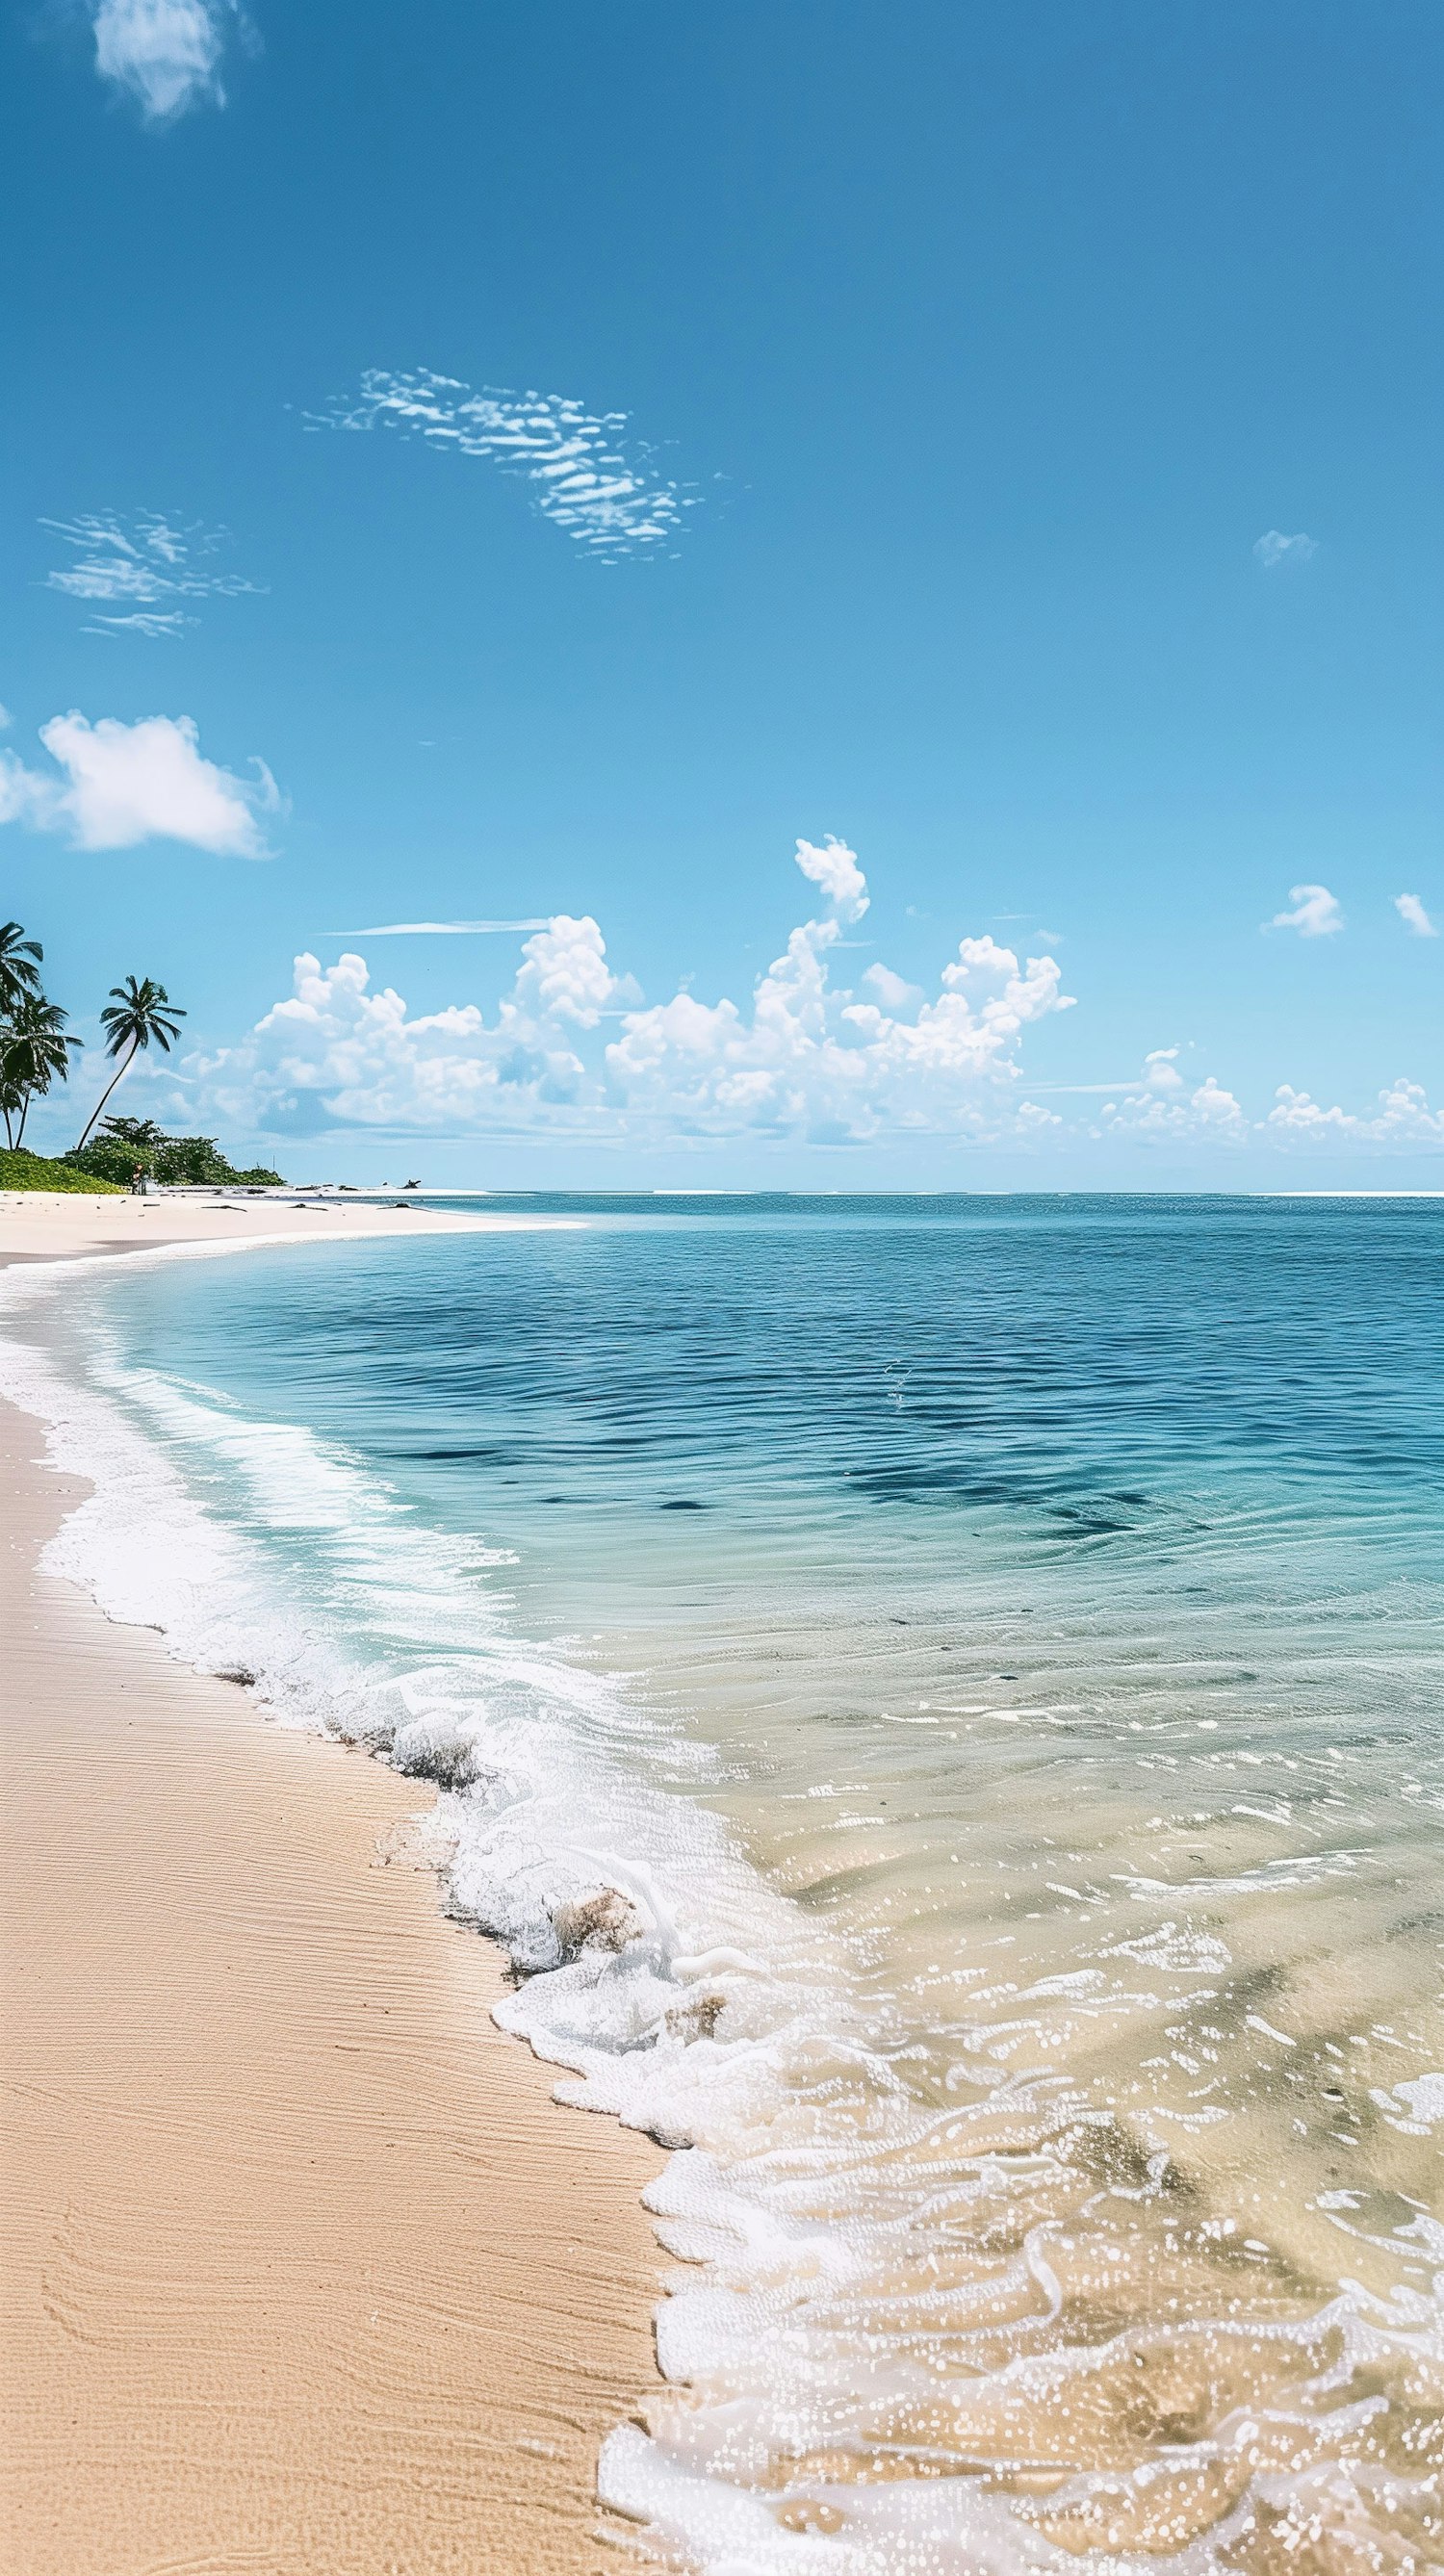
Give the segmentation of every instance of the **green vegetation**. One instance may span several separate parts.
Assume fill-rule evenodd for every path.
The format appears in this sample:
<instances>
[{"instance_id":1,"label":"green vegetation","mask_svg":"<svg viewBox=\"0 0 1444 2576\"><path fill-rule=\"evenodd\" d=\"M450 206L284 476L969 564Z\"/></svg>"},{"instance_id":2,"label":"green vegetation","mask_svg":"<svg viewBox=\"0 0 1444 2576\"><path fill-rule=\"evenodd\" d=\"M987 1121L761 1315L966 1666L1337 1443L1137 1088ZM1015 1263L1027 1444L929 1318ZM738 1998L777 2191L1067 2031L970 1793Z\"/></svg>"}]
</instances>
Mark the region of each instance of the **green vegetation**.
<instances>
[{"instance_id":1,"label":"green vegetation","mask_svg":"<svg viewBox=\"0 0 1444 2576\"><path fill-rule=\"evenodd\" d=\"M0 1147L0 1192L25 1191L58 1191L73 1194L116 1194L116 1184L73 1168L69 1163L39 1156L29 1151Z\"/></svg>"},{"instance_id":2,"label":"green vegetation","mask_svg":"<svg viewBox=\"0 0 1444 2576\"><path fill-rule=\"evenodd\" d=\"M68 1169L127 1186L137 1168L164 1184L197 1186L213 1185L282 1186L282 1176L266 1166L237 1170L219 1150L213 1138L169 1136L153 1122L116 1117L105 1121L98 1135L68 1153L63 1160Z\"/></svg>"},{"instance_id":3,"label":"green vegetation","mask_svg":"<svg viewBox=\"0 0 1444 2576\"><path fill-rule=\"evenodd\" d=\"M102 1116L112 1093L139 1054L154 1045L168 1054L186 1014L154 979L129 976L113 988L100 1016L104 1049L115 1067L82 1131L78 1145L59 1162L24 1150L25 1127L32 1105L69 1077L72 1056L84 1042L67 1031L68 1012L47 998L41 984L42 946L13 921L0 925L0 1114L6 1142L0 1153L5 1188L80 1190L129 1186L137 1168L164 1184L282 1186L281 1176L267 1166L236 1170L211 1137L171 1137L151 1121Z\"/></svg>"}]
</instances>

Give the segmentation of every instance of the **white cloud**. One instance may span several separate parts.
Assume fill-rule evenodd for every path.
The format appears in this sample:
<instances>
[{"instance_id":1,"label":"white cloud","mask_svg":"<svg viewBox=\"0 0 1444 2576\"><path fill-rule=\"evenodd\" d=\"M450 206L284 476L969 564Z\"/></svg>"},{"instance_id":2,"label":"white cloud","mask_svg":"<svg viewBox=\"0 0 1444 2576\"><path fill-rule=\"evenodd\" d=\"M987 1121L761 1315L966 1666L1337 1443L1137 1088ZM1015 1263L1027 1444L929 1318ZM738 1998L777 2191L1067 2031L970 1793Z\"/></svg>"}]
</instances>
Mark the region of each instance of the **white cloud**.
<instances>
[{"instance_id":1,"label":"white cloud","mask_svg":"<svg viewBox=\"0 0 1444 2576\"><path fill-rule=\"evenodd\" d=\"M832 892L827 916L800 925L742 1006L728 997L709 1004L684 989L649 1009L613 969L596 920L559 914L525 942L515 983L491 1022L474 1003L414 1018L394 989L372 993L364 959L350 952L325 972L311 954L297 960L295 994L275 1006L241 1044L200 1067L219 1111L252 1127L346 1123L421 1129L550 1128L615 1135L803 1135L825 1143L907 1129L975 1136L1028 1134L1052 1122L1054 1113L1016 1102L1019 1044L1028 1025L1070 1005L1051 957L1021 962L990 938L962 940L933 997L907 1021L830 983L830 966L846 919L856 918L868 896L853 853L799 847L826 860ZM621 1022L609 1045L598 1033L604 1015Z\"/></svg>"},{"instance_id":2,"label":"white cloud","mask_svg":"<svg viewBox=\"0 0 1444 2576\"><path fill-rule=\"evenodd\" d=\"M229 17L236 13L224 0L100 0L93 13L97 72L139 103L145 122L158 125L170 122L201 103L225 104L220 74Z\"/></svg>"},{"instance_id":3,"label":"white cloud","mask_svg":"<svg viewBox=\"0 0 1444 2576\"><path fill-rule=\"evenodd\" d=\"M1396 910L1409 930L1419 937L1432 938L1441 935L1418 895L1404 892L1394 899Z\"/></svg>"},{"instance_id":4,"label":"white cloud","mask_svg":"<svg viewBox=\"0 0 1444 2576\"><path fill-rule=\"evenodd\" d=\"M1280 910L1265 927L1294 929L1305 938L1327 936L1342 931L1344 918L1337 898L1325 886L1305 883L1290 888L1289 900L1292 910Z\"/></svg>"},{"instance_id":5,"label":"white cloud","mask_svg":"<svg viewBox=\"0 0 1444 2576\"><path fill-rule=\"evenodd\" d=\"M16 821L25 822L35 828L44 828L43 813L49 782L26 768L14 754L0 751L0 825Z\"/></svg>"},{"instance_id":6,"label":"white cloud","mask_svg":"<svg viewBox=\"0 0 1444 2576\"><path fill-rule=\"evenodd\" d=\"M1309 561L1317 550L1317 541L1303 532L1287 535L1276 529L1271 529L1255 541L1253 555L1266 570L1272 570L1284 565L1301 566Z\"/></svg>"},{"instance_id":7,"label":"white cloud","mask_svg":"<svg viewBox=\"0 0 1444 2576\"><path fill-rule=\"evenodd\" d=\"M861 919L869 907L865 878L853 852L830 833L822 846L816 846L799 837L796 844L796 863L805 876L820 887L843 921L853 924Z\"/></svg>"},{"instance_id":8,"label":"white cloud","mask_svg":"<svg viewBox=\"0 0 1444 2576\"><path fill-rule=\"evenodd\" d=\"M0 731L9 730L13 722L9 709L0 704Z\"/></svg>"},{"instance_id":9,"label":"white cloud","mask_svg":"<svg viewBox=\"0 0 1444 2576\"><path fill-rule=\"evenodd\" d=\"M1397 1147L1444 1143L1444 1112L1432 1111L1423 1087L1401 1076L1379 1094L1379 1110L1365 1119L1334 1106L1324 1109L1307 1093L1282 1084L1263 1126L1277 1138L1291 1142L1346 1142Z\"/></svg>"},{"instance_id":10,"label":"white cloud","mask_svg":"<svg viewBox=\"0 0 1444 2576\"><path fill-rule=\"evenodd\" d=\"M1249 1122L1237 1098L1211 1075L1190 1091L1175 1064L1178 1048L1152 1051L1146 1058L1140 1082L1122 1100L1106 1102L1095 1136L1124 1134L1142 1141L1172 1142L1190 1138L1234 1145L1245 1142L1249 1134Z\"/></svg>"},{"instance_id":11,"label":"white cloud","mask_svg":"<svg viewBox=\"0 0 1444 2576\"><path fill-rule=\"evenodd\" d=\"M545 929L526 941L514 989L517 1006L541 1019L569 1021L584 1029L594 1028L609 1006L626 995L638 997L630 979L617 979L606 964L605 942L597 922L589 916L574 918L564 914L555 916Z\"/></svg>"},{"instance_id":12,"label":"white cloud","mask_svg":"<svg viewBox=\"0 0 1444 2576\"><path fill-rule=\"evenodd\" d=\"M515 919L489 919L395 923L326 934L338 938L366 938L433 935L449 936L515 933L545 930L550 926L550 915Z\"/></svg>"},{"instance_id":13,"label":"white cloud","mask_svg":"<svg viewBox=\"0 0 1444 2576\"><path fill-rule=\"evenodd\" d=\"M943 970L940 993L909 1022L830 988L828 954L841 934L837 918L801 925L755 987L749 1014L727 999L710 1008L684 992L665 1005L629 1015L623 1036L606 1051L611 1081L629 1103L707 1134L749 1128L836 1141L903 1129L976 1132L999 1125L1006 1087L1016 1076L1015 1045L1025 1025L1071 1003L1060 991L1060 970L1051 958L1032 960L1024 971L1015 954L987 938L960 941L957 958Z\"/></svg>"},{"instance_id":14,"label":"white cloud","mask_svg":"<svg viewBox=\"0 0 1444 2576\"><path fill-rule=\"evenodd\" d=\"M924 998L923 988L910 983L880 961L864 970L862 981L885 1009L895 1014L912 1011Z\"/></svg>"},{"instance_id":15,"label":"white cloud","mask_svg":"<svg viewBox=\"0 0 1444 2576\"><path fill-rule=\"evenodd\" d=\"M1245 1117L1235 1096L1211 1075L1192 1093L1189 1105L1196 1125L1202 1130L1232 1141L1239 1140Z\"/></svg>"},{"instance_id":16,"label":"white cloud","mask_svg":"<svg viewBox=\"0 0 1444 2576\"><path fill-rule=\"evenodd\" d=\"M1277 1148L1295 1148L1330 1142L1365 1147L1404 1148L1444 1143L1444 1115L1431 1111L1423 1089L1401 1077L1379 1096L1379 1110L1363 1118L1336 1107L1324 1109L1306 1093L1285 1084L1275 1094L1275 1104L1263 1121L1251 1122L1235 1095L1211 1076L1191 1090L1177 1075L1171 1061L1177 1050L1157 1051L1147 1057L1139 1083L1105 1104L1092 1137L1123 1137L1142 1143L1210 1142L1235 1147L1254 1142ZM1173 1071L1173 1083L1160 1078Z\"/></svg>"},{"instance_id":17,"label":"white cloud","mask_svg":"<svg viewBox=\"0 0 1444 2576\"><path fill-rule=\"evenodd\" d=\"M1444 1143L1444 1113L1432 1111L1422 1088L1400 1077L1365 1118L1323 1107L1286 1085L1257 1124L1216 1076L1186 1080L1176 1045L1151 1049L1135 1079L1118 1086L1091 1124L1068 1124L1024 1088L1022 1054L1032 1025L1071 1006L1052 956L1024 960L989 935L962 939L928 995L877 965L861 978L866 999L831 980L847 948L843 930L868 904L867 884L855 855L841 844L802 842L796 862L829 899L819 915L800 923L744 999L706 1000L685 986L649 1007L613 962L596 918L559 913L524 938L514 980L491 1016L473 1001L415 1015L392 986L373 991L365 958L349 949L328 969L310 952L296 959L294 988L236 1046L189 1061L193 1117L214 1115L249 1132L312 1133L347 1125L394 1133L561 1135L632 1144L745 1137L829 1145L925 1134L980 1144L1123 1142L1131 1146L1308 1149L1320 1139L1362 1148L1429 1149Z\"/></svg>"},{"instance_id":18,"label":"white cloud","mask_svg":"<svg viewBox=\"0 0 1444 2576\"><path fill-rule=\"evenodd\" d=\"M651 449L634 440L624 445L627 414L591 414L576 397L494 388L474 392L465 384L424 369L405 373L374 369L363 375L359 397L336 400L323 414L309 417L307 427L369 430L381 424L421 438L433 447L487 460L529 482L535 507L589 552L609 559L673 546L696 496L657 470Z\"/></svg>"},{"instance_id":19,"label":"white cloud","mask_svg":"<svg viewBox=\"0 0 1444 2576\"><path fill-rule=\"evenodd\" d=\"M125 520L110 512L64 521L46 518L39 522L73 549L75 560L49 573L46 587L84 604L92 613L86 632L132 632L150 638L173 637L198 621L178 602L259 592L259 584L208 566L229 541L227 531L194 524L178 528L156 513L139 513Z\"/></svg>"},{"instance_id":20,"label":"white cloud","mask_svg":"<svg viewBox=\"0 0 1444 2576\"><path fill-rule=\"evenodd\" d=\"M364 958L347 952L327 971L311 953L296 958L293 995L273 1006L240 1046L196 1063L204 1091L221 1112L252 1128L321 1127L349 1124L416 1131L534 1128L541 1124L585 1125L584 1066L565 1034L529 1020L510 999L491 1026L474 1003L411 1017L401 996L389 987L373 994Z\"/></svg>"},{"instance_id":21,"label":"white cloud","mask_svg":"<svg viewBox=\"0 0 1444 2576\"><path fill-rule=\"evenodd\" d=\"M28 769L13 753L0 753L0 822L20 820L31 828L63 835L73 847L89 851L127 848L152 838L170 838L219 855L259 857L267 854L257 815L281 811L282 800L266 764L256 759L257 783L245 782L202 756L193 719L156 716L129 724L107 717L92 724L75 710L40 727L40 739L56 765L55 773Z\"/></svg>"}]
</instances>

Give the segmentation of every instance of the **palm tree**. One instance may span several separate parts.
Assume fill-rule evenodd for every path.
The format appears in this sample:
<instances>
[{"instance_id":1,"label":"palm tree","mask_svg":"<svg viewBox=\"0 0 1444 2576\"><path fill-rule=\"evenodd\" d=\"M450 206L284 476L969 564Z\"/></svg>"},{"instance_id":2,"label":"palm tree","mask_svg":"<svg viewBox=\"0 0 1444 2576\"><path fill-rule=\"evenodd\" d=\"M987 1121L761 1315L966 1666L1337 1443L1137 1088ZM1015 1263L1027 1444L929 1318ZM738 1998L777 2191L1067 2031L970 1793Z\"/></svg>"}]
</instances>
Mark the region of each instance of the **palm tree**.
<instances>
[{"instance_id":1,"label":"palm tree","mask_svg":"<svg viewBox=\"0 0 1444 2576\"><path fill-rule=\"evenodd\" d=\"M22 1108L22 1093L18 1082L10 1075L4 1045L0 1042L0 1117L3 1121L7 1146L15 1150L15 1122Z\"/></svg>"},{"instance_id":2,"label":"palm tree","mask_svg":"<svg viewBox=\"0 0 1444 2576\"><path fill-rule=\"evenodd\" d=\"M68 1079L71 1051L82 1047L80 1038L65 1033L66 1011L36 991L14 1005L0 1035L0 1107L11 1148L19 1150L32 1098L47 1094L53 1081Z\"/></svg>"},{"instance_id":3,"label":"palm tree","mask_svg":"<svg viewBox=\"0 0 1444 2576\"><path fill-rule=\"evenodd\" d=\"M0 924L0 1021L9 1022L15 1011L26 998L38 996L40 991L39 967L44 955L40 943L25 938L22 927L17 921Z\"/></svg>"},{"instance_id":4,"label":"palm tree","mask_svg":"<svg viewBox=\"0 0 1444 2576\"><path fill-rule=\"evenodd\" d=\"M165 1053L180 1034L179 1022L187 1015L179 1006L170 1005L166 989L149 978L139 980L129 975L122 986L112 987L110 1003L100 1014L107 1054L119 1059L116 1070L89 1119L76 1150L82 1149L113 1091L138 1052L155 1042Z\"/></svg>"}]
</instances>

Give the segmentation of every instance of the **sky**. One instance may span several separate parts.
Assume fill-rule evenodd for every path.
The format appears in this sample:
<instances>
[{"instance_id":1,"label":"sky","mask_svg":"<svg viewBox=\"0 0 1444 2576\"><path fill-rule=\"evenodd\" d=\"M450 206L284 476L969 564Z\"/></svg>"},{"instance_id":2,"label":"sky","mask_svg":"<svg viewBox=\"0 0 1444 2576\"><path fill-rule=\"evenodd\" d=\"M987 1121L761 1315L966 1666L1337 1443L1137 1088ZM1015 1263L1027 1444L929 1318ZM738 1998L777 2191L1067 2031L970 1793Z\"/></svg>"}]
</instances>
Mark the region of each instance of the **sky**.
<instances>
[{"instance_id":1,"label":"sky","mask_svg":"<svg viewBox=\"0 0 1444 2576\"><path fill-rule=\"evenodd\" d=\"M1444 25L1435 0L800 0L378 7L370 0L21 0L0 28L0 166L8 209L5 335L0 915L23 921L87 1049L26 1140L61 1151L103 1083L98 1010L123 974L155 976L187 1014L179 1047L138 1064L112 1103L303 1178L508 1188L1395 1189L1444 1187L1444 833L1441 828L1440 152Z\"/></svg>"}]
</instances>

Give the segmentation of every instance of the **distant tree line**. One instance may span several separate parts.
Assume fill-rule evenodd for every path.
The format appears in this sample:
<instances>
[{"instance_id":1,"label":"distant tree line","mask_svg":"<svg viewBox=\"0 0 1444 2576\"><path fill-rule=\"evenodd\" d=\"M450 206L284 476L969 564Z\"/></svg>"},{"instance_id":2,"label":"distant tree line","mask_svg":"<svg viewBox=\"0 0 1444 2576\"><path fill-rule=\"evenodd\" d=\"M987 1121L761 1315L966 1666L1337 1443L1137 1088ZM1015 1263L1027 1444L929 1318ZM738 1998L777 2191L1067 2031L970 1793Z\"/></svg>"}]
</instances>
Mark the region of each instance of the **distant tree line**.
<instances>
[{"instance_id":1,"label":"distant tree line","mask_svg":"<svg viewBox=\"0 0 1444 2576\"><path fill-rule=\"evenodd\" d=\"M76 1143L61 1159L64 1165L91 1178L126 1185L138 1171L165 1183L198 1185L240 1181L253 1186L278 1185L282 1176L266 1166L237 1171L220 1151L214 1138L170 1136L152 1121L102 1116L113 1092L138 1055L153 1046L168 1054L186 1013L157 981L129 976L112 990L101 1016L104 1053L114 1066ZM14 921L0 925L0 1110L7 1148L21 1153L31 1106L68 1080L83 1041L67 1029L68 1012L46 996L41 977L44 949Z\"/></svg>"},{"instance_id":2,"label":"distant tree line","mask_svg":"<svg viewBox=\"0 0 1444 2576\"><path fill-rule=\"evenodd\" d=\"M194 1186L238 1182L253 1186L279 1185L282 1176L267 1167L233 1168L212 1137L168 1135L152 1121L108 1117L87 1143L64 1154L64 1163L99 1179L128 1183L137 1169L162 1183Z\"/></svg>"}]
</instances>

